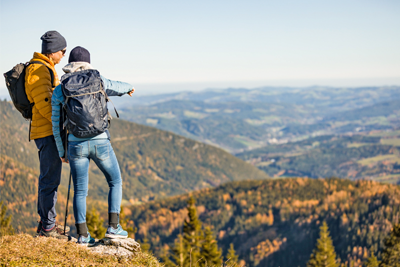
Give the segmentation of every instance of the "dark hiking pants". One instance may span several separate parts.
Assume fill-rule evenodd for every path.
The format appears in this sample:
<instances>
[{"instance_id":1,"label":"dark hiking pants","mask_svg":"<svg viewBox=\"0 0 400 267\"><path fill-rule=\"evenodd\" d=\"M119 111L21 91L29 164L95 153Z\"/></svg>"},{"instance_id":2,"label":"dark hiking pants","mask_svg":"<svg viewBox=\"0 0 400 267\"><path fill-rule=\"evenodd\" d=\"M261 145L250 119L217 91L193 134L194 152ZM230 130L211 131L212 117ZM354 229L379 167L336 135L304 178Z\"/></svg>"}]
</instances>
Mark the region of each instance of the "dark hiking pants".
<instances>
[{"instance_id":1,"label":"dark hiking pants","mask_svg":"<svg viewBox=\"0 0 400 267\"><path fill-rule=\"evenodd\" d=\"M58 151L56 145L53 135L47 137L36 139L35 140L36 145L39 151L38 150L40 165L40 172L38 188L38 204L37 206L39 215L44 229L49 230L53 228L56 222L56 211L55 207L57 199L57 192L61 177L62 162L59 157Z\"/></svg>"}]
</instances>

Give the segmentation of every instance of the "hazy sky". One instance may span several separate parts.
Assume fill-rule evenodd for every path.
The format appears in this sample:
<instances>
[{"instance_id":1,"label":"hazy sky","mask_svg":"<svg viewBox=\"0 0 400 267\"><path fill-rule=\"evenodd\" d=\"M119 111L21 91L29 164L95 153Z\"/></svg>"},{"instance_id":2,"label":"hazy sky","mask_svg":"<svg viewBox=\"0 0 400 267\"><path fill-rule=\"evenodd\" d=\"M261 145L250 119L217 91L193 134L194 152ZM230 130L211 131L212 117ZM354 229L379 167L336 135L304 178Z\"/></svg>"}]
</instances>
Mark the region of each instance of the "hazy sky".
<instances>
[{"instance_id":1,"label":"hazy sky","mask_svg":"<svg viewBox=\"0 0 400 267\"><path fill-rule=\"evenodd\" d=\"M91 53L92 65L108 78L132 83L140 93L164 92L182 90L195 90L212 87L249 87L277 85L302 86L313 85L351 86L372 85L400 85L400 0L356 0L250 1L219 0L187 1L120 1L75 1L39 1L0 0L0 68L3 73L18 63L30 60L34 51L40 52L41 46L40 35L49 30L57 30L68 40L67 55L57 67L59 75L63 74L61 67L68 63L69 50L78 45L87 48ZM0 95L7 94L4 82L0 82Z\"/></svg>"}]
</instances>

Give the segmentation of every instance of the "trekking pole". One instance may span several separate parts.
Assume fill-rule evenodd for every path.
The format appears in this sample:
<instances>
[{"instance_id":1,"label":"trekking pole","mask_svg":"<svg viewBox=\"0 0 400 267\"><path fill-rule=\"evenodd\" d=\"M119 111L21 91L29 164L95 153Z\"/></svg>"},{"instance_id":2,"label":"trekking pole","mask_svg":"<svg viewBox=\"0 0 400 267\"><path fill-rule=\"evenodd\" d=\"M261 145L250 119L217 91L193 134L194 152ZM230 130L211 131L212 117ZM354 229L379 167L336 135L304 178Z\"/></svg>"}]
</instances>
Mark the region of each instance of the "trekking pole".
<instances>
[{"instance_id":1,"label":"trekking pole","mask_svg":"<svg viewBox=\"0 0 400 267\"><path fill-rule=\"evenodd\" d=\"M66 209L65 216L64 231L64 236L66 233L66 226L67 222L68 210L68 205L70 193L70 189L72 174L70 170L69 183L68 189L67 200Z\"/></svg>"},{"instance_id":2,"label":"trekking pole","mask_svg":"<svg viewBox=\"0 0 400 267\"><path fill-rule=\"evenodd\" d=\"M63 106L61 106L60 113L61 111L60 121L63 121L62 126L65 131L65 150L64 155L66 161L68 158L68 132L66 128L65 130L65 122L66 120L64 111L65 109L65 105ZM66 233L66 229L68 213L68 205L70 193L70 189L72 176L71 168L70 170L69 182L68 189L67 199L66 206L65 218L64 227L64 236Z\"/></svg>"}]
</instances>

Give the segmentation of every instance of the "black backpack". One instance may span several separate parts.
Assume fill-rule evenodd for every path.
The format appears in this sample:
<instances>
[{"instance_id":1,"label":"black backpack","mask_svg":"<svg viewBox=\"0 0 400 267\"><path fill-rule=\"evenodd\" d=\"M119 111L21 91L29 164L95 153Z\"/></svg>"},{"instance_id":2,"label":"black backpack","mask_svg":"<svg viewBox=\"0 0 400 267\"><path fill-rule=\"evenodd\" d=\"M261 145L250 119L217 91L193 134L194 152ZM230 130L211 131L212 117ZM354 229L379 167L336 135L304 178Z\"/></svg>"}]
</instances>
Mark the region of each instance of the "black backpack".
<instances>
[{"instance_id":1,"label":"black backpack","mask_svg":"<svg viewBox=\"0 0 400 267\"><path fill-rule=\"evenodd\" d=\"M62 91L66 99L64 105L64 109L66 112L66 120L64 124L67 128L68 132L79 138L84 138L93 137L106 131L109 126L111 117L108 112L107 105L109 98L104 90L104 86L100 74L97 70L91 69L66 74L61 77L61 81Z\"/></svg>"},{"instance_id":2,"label":"black backpack","mask_svg":"<svg viewBox=\"0 0 400 267\"><path fill-rule=\"evenodd\" d=\"M26 119L32 119L32 108L34 105L34 103L30 103L27 97L25 90L25 78L26 68L31 64L40 64L46 66L49 70L51 77L51 84L54 85L54 75L53 71L42 62L38 61L31 61L33 62L21 63L16 65L9 71L3 74L6 81L6 85L8 89L10 96L15 107L22 115Z\"/></svg>"}]
</instances>

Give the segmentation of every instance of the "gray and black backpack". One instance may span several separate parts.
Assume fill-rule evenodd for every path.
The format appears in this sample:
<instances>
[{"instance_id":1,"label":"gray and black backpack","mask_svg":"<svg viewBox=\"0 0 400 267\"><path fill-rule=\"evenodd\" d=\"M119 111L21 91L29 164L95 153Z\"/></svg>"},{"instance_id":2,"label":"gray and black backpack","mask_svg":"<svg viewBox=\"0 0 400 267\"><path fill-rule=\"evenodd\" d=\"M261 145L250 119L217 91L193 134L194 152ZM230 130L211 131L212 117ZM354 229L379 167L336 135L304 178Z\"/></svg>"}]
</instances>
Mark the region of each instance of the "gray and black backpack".
<instances>
[{"instance_id":1,"label":"gray and black backpack","mask_svg":"<svg viewBox=\"0 0 400 267\"><path fill-rule=\"evenodd\" d=\"M22 115L26 119L32 119L32 108L34 104L29 101L26 94L25 89L25 80L26 68L31 64L39 64L43 65L47 67L50 73L51 77L51 84L54 85L54 75L53 71L42 62L38 61L31 61L33 62L21 63L16 65L9 71L4 74L5 79L8 90L13 103L15 107Z\"/></svg>"},{"instance_id":2,"label":"gray and black backpack","mask_svg":"<svg viewBox=\"0 0 400 267\"><path fill-rule=\"evenodd\" d=\"M66 111L66 120L64 124L69 132L70 133L79 138L84 138L93 137L106 131L109 126L111 117L108 112L107 105L109 99L104 89L104 85L99 72L93 69L64 74L61 79L62 92L66 98L64 106L64 110Z\"/></svg>"}]
</instances>

